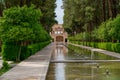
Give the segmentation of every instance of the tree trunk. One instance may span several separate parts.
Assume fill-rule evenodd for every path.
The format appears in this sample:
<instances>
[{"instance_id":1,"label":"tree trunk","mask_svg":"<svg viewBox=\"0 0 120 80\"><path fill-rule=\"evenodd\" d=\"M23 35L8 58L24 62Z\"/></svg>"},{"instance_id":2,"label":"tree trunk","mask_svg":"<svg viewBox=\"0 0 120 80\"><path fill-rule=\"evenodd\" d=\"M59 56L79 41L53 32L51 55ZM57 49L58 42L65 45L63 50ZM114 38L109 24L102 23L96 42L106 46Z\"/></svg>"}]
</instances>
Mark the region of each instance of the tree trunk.
<instances>
[{"instance_id":1,"label":"tree trunk","mask_svg":"<svg viewBox=\"0 0 120 80\"><path fill-rule=\"evenodd\" d=\"M16 59L17 63L18 62L20 61L21 51L21 50L23 43L21 42L19 50L18 55Z\"/></svg>"},{"instance_id":2,"label":"tree trunk","mask_svg":"<svg viewBox=\"0 0 120 80\"><path fill-rule=\"evenodd\" d=\"M22 0L20 0L20 7L22 7L24 3L24 1Z\"/></svg>"},{"instance_id":3,"label":"tree trunk","mask_svg":"<svg viewBox=\"0 0 120 80\"><path fill-rule=\"evenodd\" d=\"M112 9L112 5L113 7L112 2L111 0L108 0L108 4L109 10L109 17L112 18L113 18Z\"/></svg>"},{"instance_id":4,"label":"tree trunk","mask_svg":"<svg viewBox=\"0 0 120 80\"><path fill-rule=\"evenodd\" d=\"M116 17L117 13L117 9L119 4L119 1L115 0L112 0L113 5L112 9L113 8L112 12L113 14L113 18ZM119 9L118 8L118 10L119 10ZM119 12L118 11L118 13L119 13Z\"/></svg>"},{"instance_id":5,"label":"tree trunk","mask_svg":"<svg viewBox=\"0 0 120 80\"><path fill-rule=\"evenodd\" d=\"M105 11L106 7L105 4L105 0L102 0L102 11L103 21L106 21L106 9Z\"/></svg>"},{"instance_id":6,"label":"tree trunk","mask_svg":"<svg viewBox=\"0 0 120 80\"><path fill-rule=\"evenodd\" d=\"M2 16L2 9L0 7L0 16Z\"/></svg>"}]
</instances>

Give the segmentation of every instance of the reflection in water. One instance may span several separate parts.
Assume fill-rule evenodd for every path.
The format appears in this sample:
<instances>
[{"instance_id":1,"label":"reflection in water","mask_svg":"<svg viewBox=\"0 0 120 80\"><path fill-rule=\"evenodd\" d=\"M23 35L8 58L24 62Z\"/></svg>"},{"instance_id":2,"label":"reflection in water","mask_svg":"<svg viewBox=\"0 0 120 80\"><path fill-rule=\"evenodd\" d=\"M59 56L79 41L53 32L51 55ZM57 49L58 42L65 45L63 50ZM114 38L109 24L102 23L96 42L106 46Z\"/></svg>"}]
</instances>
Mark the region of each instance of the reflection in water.
<instances>
[{"instance_id":1,"label":"reflection in water","mask_svg":"<svg viewBox=\"0 0 120 80\"><path fill-rule=\"evenodd\" d=\"M119 80L120 72L120 63L118 62L114 63L98 63L100 64L100 68L98 69L97 70L96 64L84 63L64 63L66 64L62 63L51 63L50 68L50 69L47 76L47 80L97 80L95 79L100 80ZM109 70L109 74L106 73L107 68Z\"/></svg>"},{"instance_id":2,"label":"reflection in water","mask_svg":"<svg viewBox=\"0 0 120 80\"><path fill-rule=\"evenodd\" d=\"M83 49L79 47L74 47L76 46L69 45L69 48L74 50L68 50L68 52L67 59L71 59L82 60L112 60L115 59L113 60L117 59L117 58L103 54L96 52L91 51L86 49Z\"/></svg>"},{"instance_id":3,"label":"reflection in water","mask_svg":"<svg viewBox=\"0 0 120 80\"><path fill-rule=\"evenodd\" d=\"M67 55L68 50L67 49L64 45L55 45L54 48L55 46L54 52L52 57L54 57L51 59L58 60L65 60L65 58Z\"/></svg>"},{"instance_id":4,"label":"reflection in water","mask_svg":"<svg viewBox=\"0 0 120 80\"><path fill-rule=\"evenodd\" d=\"M48 73L47 78L46 80L97 80L95 79L100 80L119 80L120 72L120 62L107 62L103 63L51 63L49 69ZM77 55L83 55L89 57L89 59L117 59L113 57L112 57L97 53L91 53L88 51L80 49L76 47L74 47L75 52L72 51L68 49L62 45L57 45L59 46L55 46L55 48L52 59L55 60L61 60L77 58L82 57L80 56L78 57Z\"/></svg>"},{"instance_id":5,"label":"reflection in water","mask_svg":"<svg viewBox=\"0 0 120 80\"><path fill-rule=\"evenodd\" d=\"M58 46L54 46L56 47L53 54L53 59L56 60L64 60L65 58L65 56L67 52L65 51L67 51L65 46L61 45L56 45ZM65 69L65 64L63 63L59 63L55 64L55 80L66 80L65 77L65 71L64 67ZM61 74L62 74L62 75L61 76Z\"/></svg>"},{"instance_id":6,"label":"reflection in water","mask_svg":"<svg viewBox=\"0 0 120 80\"><path fill-rule=\"evenodd\" d=\"M55 65L55 80L66 80L65 77L65 68L64 70L65 64L63 63L58 63L56 64Z\"/></svg>"}]
</instances>

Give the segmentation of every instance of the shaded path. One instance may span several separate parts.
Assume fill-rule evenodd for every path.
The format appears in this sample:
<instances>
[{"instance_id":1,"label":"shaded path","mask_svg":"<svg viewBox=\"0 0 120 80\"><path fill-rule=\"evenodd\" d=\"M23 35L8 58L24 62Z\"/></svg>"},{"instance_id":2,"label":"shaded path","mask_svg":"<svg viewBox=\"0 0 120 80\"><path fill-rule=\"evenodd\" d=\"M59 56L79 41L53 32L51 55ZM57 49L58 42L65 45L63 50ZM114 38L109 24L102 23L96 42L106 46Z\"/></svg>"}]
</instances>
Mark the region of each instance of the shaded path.
<instances>
[{"instance_id":1,"label":"shaded path","mask_svg":"<svg viewBox=\"0 0 120 80\"><path fill-rule=\"evenodd\" d=\"M50 60L52 51L53 51L53 45L52 43L40 51L38 52L34 55L23 61L19 64L13 68L9 71L4 74L0 77L0 80L45 80L47 72L49 65Z\"/></svg>"}]
</instances>

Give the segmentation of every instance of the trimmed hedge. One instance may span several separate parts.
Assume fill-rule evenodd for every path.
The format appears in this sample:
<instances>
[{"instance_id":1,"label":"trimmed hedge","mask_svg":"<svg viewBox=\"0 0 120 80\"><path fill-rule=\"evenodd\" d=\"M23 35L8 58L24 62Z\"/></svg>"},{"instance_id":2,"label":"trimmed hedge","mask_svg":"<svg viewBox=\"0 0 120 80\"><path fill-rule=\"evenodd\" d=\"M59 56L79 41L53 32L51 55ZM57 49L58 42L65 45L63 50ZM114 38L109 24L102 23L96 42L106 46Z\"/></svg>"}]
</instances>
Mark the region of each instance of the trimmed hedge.
<instances>
[{"instance_id":1,"label":"trimmed hedge","mask_svg":"<svg viewBox=\"0 0 120 80\"><path fill-rule=\"evenodd\" d=\"M30 56L34 54L38 51L40 50L50 43L50 41L46 41L48 42L44 42L30 45L26 47L25 46L23 47L21 53L22 51L21 58L20 56L21 60L23 60Z\"/></svg>"},{"instance_id":2,"label":"trimmed hedge","mask_svg":"<svg viewBox=\"0 0 120 80\"><path fill-rule=\"evenodd\" d=\"M120 43L116 43L108 42L83 42L75 41L71 41L71 43L73 43L83 45L92 47L97 48L103 49L106 50L120 53Z\"/></svg>"},{"instance_id":3,"label":"trimmed hedge","mask_svg":"<svg viewBox=\"0 0 120 80\"><path fill-rule=\"evenodd\" d=\"M8 60L15 61L16 59L17 54L15 53L18 53L19 49L19 47L14 45L10 45L4 44L2 46L2 56L4 60Z\"/></svg>"},{"instance_id":4,"label":"trimmed hedge","mask_svg":"<svg viewBox=\"0 0 120 80\"><path fill-rule=\"evenodd\" d=\"M13 44L12 46L12 44L8 44L4 43L2 46L2 56L4 60L11 61L16 61L19 51L20 46L17 46ZM45 41L47 42L43 42L30 45L26 46L22 46L21 51L20 60L23 60L34 54L38 51L42 49L44 47L50 43L50 41Z\"/></svg>"}]
</instances>

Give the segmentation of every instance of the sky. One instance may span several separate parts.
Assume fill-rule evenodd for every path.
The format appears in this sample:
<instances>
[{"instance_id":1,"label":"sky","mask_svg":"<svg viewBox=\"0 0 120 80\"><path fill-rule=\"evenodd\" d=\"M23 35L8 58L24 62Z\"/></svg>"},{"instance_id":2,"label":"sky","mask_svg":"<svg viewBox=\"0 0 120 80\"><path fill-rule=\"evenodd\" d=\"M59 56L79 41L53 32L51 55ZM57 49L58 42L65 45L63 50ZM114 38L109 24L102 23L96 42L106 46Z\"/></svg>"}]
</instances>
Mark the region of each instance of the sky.
<instances>
[{"instance_id":1,"label":"sky","mask_svg":"<svg viewBox=\"0 0 120 80\"><path fill-rule=\"evenodd\" d=\"M63 4L62 0L58 0L56 1L57 7L55 10L56 16L58 17L54 18L58 21L58 24L63 24L63 21L64 11L65 10L61 9L61 7Z\"/></svg>"}]
</instances>

